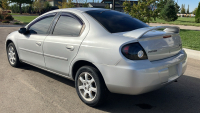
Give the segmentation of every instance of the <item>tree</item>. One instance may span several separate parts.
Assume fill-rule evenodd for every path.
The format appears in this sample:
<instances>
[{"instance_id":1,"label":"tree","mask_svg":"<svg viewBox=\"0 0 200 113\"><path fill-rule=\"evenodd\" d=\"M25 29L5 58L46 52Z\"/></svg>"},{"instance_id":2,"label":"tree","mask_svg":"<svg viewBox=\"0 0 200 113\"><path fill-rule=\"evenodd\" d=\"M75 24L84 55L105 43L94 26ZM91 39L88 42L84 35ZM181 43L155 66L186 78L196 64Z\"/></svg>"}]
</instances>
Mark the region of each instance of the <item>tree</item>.
<instances>
[{"instance_id":1,"label":"tree","mask_svg":"<svg viewBox=\"0 0 200 113\"><path fill-rule=\"evenodd\" d=\"M189 6L188 4L187 14L191 13L189 11Z\"/></svg>"},{"instance_id":2,"label":"tree","mask_svg":"<svg viewBox=\"0 0 200 113\"><path fill-rule=\"evenodd\" d=\"M159 0L159 2L157 4L157 8L158 12L162 12L161 11L167 3L167 0Z\"/></svg>"},{"instance_id":3,"label":"tree","mask_svg":"<svg viewBox=\"0 0 200 113\"><path fill-rule=\"evenodd\" d=\"M181 14L185 14L186 13L185 10L185 5L182 4L181 10Z\"/></svg>"},{"instance_id":4,"label":"tree","mask_svg":"<svg viewBox=\"0 0 200 113\"><path fill-rule=\"evenodd\" d=\"M193 12L194 15L196 15L197 8L195 8Z\"/></svg>"},{"instance_id":5,"label":"tree","mask_svg":"<svg viewBox=\"0 0 200 113\"><path fill-rule=\"evenodd\" d=\"M167 4L165 5L163 9L160 13L161 18L165 20L165 21L169 21L168 22L177 20L178 18L177 14L178 12L176 8L175 3L173 0L168 0Z\"/></svg>"},{"instance_id":6,"label":"tree","mask_svg":"<svg viewBox=\"0 0 200 113\"><path fill-rule=\"evenodd\" d=\"M175 4L176 11L178 14L180 10L180 6L176 3Z\"/></svg>"},{"instance_id":7,"label":"tree","mask_svg":"<svg viewBox=\"0 0 200 113\"><path fill-rule=\"evenodd\" d=\"M7 10L9 7L9 1L7 0L1 0L2 3L1 4L3 9Z\"/></svg>"},{"instance_id":8,"label":"tree","mask_svg":"<svg viewBox=\"0 0 200 113\"><path fill-rule=\"evenodd\" d=\"M83 7L88 7L89 4L86 2L83 4Z\"/></svg>"},{"instance_id":9,"label":"tree","mask_svg":"<svg viewBox=\"0 0 200 113\"><path fill-rule=\"evenodd\" d=\"M160 10L155 9L154 11L150 9L150 5L152 4L156 5L159 0L139 0L137 5L136 3L135 5L135 2L131 7L131 3L129 1L125 1L123 4L124 8L123 8L125 13L126 13L132 16L133 17L138 19L144 22L148 23L153 20L151 19L154 19L155 21L158 16L158 11Z\"/></svg>"},{"instance_id":10,"label":"tree","mask_svg":"<svg viewBox=\"0 0 200 113\"><path fill-rule=\"evenodd\" d=\"M0 9L2 6L2 1L0 0Z\"/></svg>"},{"instance_id":11,"label":"tree","mask_svg":"<svg viewBox=\"0 0 200 113\"><path fill-rule=\"evenodd\" d=\"M28 4L30 4L34 1L32 0L8 0L11 2L17 3L19 5L20 13L21 15L22 13L22 4L25 4L23 3Z\"/></svg>"},{"instance_id":12,"label":"tree","mask_svg":"<svg viewBox=\"0 0 200 113\"><path fill-rule=\"evenodd\" d=\"M105 7L105 9L110 9L110 5L108 4L106 4Z\"/></svg>"},{"instance_id":13,"label":"tree","mask_svg":"<svg viewBox=\"0 0 200 113\"><path fill-rule=\"evenodd\" d=\"M62 2L58 2L59 5L58 6L59 9L64 8L71 8L75 7L73 3L72 4L72 0L66 0L68 1L64 0Z\"/></svg>"},{"instance_id":14,"label":"tree","mask_svg":"<svg viewBox=\"0 0 200 113\"><path fill-rule=\"evenodd\" d=\"M35 11L39 12L40 15L41 13L41 12L44 7L45 2L42 0L36 0L33 2L33 6L35 9Z\"/></svg>"},{"instance_id":15,"label":"tree","mask_svg":"<svg viewBox=\"0 0 200 113\"><path fill-rule=\"evenodd\" d=\"M195 19L196 24L197 23L200 23L200 1L196 12Z\"/></svg>"}]
</instances>

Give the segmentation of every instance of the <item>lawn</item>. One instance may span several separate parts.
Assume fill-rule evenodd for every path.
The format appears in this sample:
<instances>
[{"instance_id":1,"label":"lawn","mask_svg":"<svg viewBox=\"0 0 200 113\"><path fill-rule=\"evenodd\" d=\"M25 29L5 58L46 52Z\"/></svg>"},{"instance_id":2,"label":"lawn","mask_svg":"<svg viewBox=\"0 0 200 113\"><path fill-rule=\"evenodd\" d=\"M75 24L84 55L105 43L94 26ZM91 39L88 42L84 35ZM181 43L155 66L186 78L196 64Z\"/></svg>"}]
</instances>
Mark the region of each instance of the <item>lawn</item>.
<instances>
[{"instance_id":1,"label":"lawn","mask_svg":"<svg viewBox=\"0 0 200 113\"><path fill-rule=\"evenodd\" d=\"M194 26L200 26L200 23L195 23L195 18L193 17L179 17L176 21L172 22L168 22L161 19L156 19L156 21L152 21L149 23L154 23L169 24L179 25Z\"/></svg>"},{"instance_id":2,"label":"lawn","mask_svg":"<svg viewBox=\"0 0 200 113\"><path fill-rule=\"evenodd\" d=\"M182 41L183 47L186 48L195 50L199 50L200 52L200 31L186 30L182 30L181 29L180 34Z\"/></svg>"},{"instance_id":3,"label":"lawn","mask_svg":"<svg viewBox=\"0 0 200 113\"><path fill-rule=\"evenodd\" d=\"M8 13L14 16L17 15L21 15L17 13Z\"/></svg>"},{"instance_id":4,"label":"lawn","mask_svg":"<svg viewBox=\"0 0 200 113\"><path fill-rule=\"evenodd\" d=\"M33 20L34 19L38 17L39 16L14 16L14 19L19 21L25 24L27 24Z\"/></svg>"}]
</instances>

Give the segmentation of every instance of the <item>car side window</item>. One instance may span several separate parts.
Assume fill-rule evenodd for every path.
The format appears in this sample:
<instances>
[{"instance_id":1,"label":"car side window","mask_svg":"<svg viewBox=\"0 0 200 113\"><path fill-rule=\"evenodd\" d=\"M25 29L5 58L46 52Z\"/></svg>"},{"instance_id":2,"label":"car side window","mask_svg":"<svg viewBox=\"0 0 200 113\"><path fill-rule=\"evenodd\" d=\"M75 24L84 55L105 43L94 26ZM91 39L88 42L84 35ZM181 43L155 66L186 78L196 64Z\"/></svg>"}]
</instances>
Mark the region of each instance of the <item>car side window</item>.
<instances>
[{"instance_id":1,"label":"car side window","mask_svg":"<svg viewBox=\"0 0 200 113\"><path fill-rule=\"evenodd\" d=\"M55 16L56 15L52 15L45 17L41 19L35 23L30 27L29 28L29 32L32 34L47 34L47 32Z\"/></svg>"},{"instance_id":2,"label":"car side window","mask_svg":"<svg viewBox=\"0 0 200 113\"><path fill-rule=\"evenodd\" d=\"M60 35L75 36L79 36L82 28L82 25L80 21L79 21L74 17L67 15L61 15L54 29L53 34L54 35Z\"/></svg>"}]
</instances>

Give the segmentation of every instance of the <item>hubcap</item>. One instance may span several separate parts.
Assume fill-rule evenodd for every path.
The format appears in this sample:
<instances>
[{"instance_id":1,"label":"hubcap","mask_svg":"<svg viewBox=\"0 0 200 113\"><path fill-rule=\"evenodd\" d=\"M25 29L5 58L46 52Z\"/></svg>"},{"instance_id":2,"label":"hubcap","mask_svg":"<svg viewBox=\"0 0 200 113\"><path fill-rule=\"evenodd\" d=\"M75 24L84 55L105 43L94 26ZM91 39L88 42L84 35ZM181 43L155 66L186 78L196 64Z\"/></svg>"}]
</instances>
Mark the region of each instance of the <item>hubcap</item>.
<instances>
[{"instance_id":1,"label":"hubcap","mask_svg":"<svg viewBox=\"0 0 200 113\"><path fill-rule=\"evenodd\" d=\"M16 61L16 54L14 49L11 45L8 50L8 58L11 64L14 65Z\"/></svg>"},{"instance_id":2,"label":"hubcap","mask_svg":"<svg viewBox=\"0 0 200 113\"><path fill-rule=\"evenodd\" d=\"M88 72L84 72L80 74L78 80L78 85L79 91L82 97L87 101L92 101L96 96L97 92L97 88L96 83L94 79L91 74L87 73Z\"/></svg>"}]
</instances>

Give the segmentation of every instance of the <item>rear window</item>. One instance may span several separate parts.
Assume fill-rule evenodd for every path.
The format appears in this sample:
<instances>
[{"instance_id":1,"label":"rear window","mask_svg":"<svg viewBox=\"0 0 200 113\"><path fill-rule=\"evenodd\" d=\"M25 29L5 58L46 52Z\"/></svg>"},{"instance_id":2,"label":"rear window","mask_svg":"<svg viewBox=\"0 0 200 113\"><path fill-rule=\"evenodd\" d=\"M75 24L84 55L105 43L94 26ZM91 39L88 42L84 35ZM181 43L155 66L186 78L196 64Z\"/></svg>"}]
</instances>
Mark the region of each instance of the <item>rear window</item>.
<instances>
[{"instance_id":1,"label":"rear window","mask_svg":"<svg viewBox=\"0 0 200 113\"><path fill-rule=\"evenodd\" d=\"M130 31L141 28L145 27L149 27L148 25L137 19L133 18L130 16L126 14L115 11L109 10L93 10L91 11L87 11L86 13L93 17L95 19L105 28L111 33L123 32Z\"/></svg>"}]
</instances>

